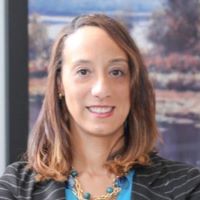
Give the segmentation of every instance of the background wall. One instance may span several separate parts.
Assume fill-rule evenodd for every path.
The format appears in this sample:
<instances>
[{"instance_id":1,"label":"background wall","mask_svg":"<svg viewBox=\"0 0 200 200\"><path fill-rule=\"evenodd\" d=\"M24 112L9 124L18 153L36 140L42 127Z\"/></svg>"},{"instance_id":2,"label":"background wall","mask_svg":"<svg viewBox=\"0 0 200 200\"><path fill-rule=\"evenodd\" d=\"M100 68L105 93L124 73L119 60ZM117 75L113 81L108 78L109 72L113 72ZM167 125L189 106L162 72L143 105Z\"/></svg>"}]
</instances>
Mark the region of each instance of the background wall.
<instances>
[{"instance_id":1,"label":"background wall","mask_svg":"<svg viewBox=\"0 0 200 200\"><path fill-rule=\"evenodd\" d=\"M6 74L5 51L5 0L1 0L0 3L0 84L1 82L0 87L0 175L1 175L5 168L6 162L6 121L5 111L6 107L5 102L5 88Z\"/></svg>"}]
</instances>

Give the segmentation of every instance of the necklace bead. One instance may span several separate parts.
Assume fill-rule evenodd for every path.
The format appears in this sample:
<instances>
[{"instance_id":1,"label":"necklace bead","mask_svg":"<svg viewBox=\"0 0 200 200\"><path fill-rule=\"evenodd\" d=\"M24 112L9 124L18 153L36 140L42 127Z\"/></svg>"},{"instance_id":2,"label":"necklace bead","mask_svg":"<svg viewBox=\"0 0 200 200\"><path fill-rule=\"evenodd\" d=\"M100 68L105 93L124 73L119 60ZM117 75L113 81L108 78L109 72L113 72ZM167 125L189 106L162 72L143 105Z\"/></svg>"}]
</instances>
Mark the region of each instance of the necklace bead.
<instances>
[{"instance_id":1,"label":"necklace bead","mask_svg":"<svg viewBox=\"0 0 200 200\"><path fill-rule=\"evenodd\" d=\"M77 177L78 176L78 172L76 170L72 170L71 173L72 178L73 177Z\"/></svg>"},{"instance_id":2,"label":"necklace bead","mask_svg":"<svg viewBox=\"0 0 200 200\"><path fill-rule=\"evenodd\" d=\"M89 200L91 196L91 194L87 192L86 191L83 195L83 199Z\"/></svg>"},{"instance_id":3,"label":"necklace bead","mask_svg":"<svg viewBox=\"0 0 200 200\"><path fill-rule=\"evenodd\" d=\"M106 191L108 193L112 193L113 192L113 188L112 187L108 187Z\"/></svg>"}]
</instances>

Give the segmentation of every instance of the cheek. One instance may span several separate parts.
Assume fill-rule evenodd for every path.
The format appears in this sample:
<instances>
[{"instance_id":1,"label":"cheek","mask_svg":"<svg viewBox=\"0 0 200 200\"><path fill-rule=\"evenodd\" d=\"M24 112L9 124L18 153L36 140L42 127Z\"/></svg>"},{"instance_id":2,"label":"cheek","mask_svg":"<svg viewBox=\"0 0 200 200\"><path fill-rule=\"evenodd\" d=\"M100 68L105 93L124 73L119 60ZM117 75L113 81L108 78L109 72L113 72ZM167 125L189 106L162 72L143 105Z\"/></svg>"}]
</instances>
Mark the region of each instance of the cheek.
<instances>
[{"instance_id":1,"label":"cheek","mask_svg":"<svg viewBox=\"0 0 200 200\"><path fill-rule=\"evenodd\" d=\"M131 90L127 89L127 87L121 87L121 90L119 87L117 94L118 94L117 101L119 105L121 111L120 111L124 116L124 114L128 114L130 110L131 101L130 100L130 91Z\"/></svg>"},{"instance_id":2,"label":"cheek","mask_svg":"<svg viewBox=\"0 0 200 200\"><path fill-rule=\"evenodd\" d=\"M66 103L68 106L69 107L71 105L75 104L76 102L79 98L80 94L75 90L71 88L67 89L65 89L65 97Z\"/></svg>"},{"instance_id":3,"label":"cheek","mask_svg":"<svg viewBox=\"0 0 200 200\"><path fill-rule=\"evenodd\" d=\"M84 103L85 97L86 99L86 94L84 90L81 88L77 86L73 86L69 87L66 87L65 90L65 98L66 104L69 110L71 109L76 110L80 108Z\"/></svg>"},{"instance_id":4,"label":"cheek","mask_svg":"<svg viewBox=\"0 0 200 200\"><path fill-rule=\"evenodd\" d=\"M124 84L120 85L117 87L115 87L115 92L117 95L120 101L127 102L129 105L130 103L130 90L128 85L125 84L123 85Z\"/></svg>"}]
</instances>

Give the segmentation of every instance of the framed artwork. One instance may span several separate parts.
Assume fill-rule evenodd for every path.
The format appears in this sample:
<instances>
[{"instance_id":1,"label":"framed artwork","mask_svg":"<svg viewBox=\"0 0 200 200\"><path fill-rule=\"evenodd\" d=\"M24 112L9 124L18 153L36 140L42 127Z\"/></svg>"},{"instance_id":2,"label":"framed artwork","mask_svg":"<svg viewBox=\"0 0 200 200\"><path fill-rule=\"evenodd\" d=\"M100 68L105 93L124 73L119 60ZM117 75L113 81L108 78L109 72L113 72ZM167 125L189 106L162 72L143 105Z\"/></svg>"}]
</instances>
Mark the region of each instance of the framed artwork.
<instances>
[{"instance_id":1,"label":"framed artwork","mask_svg":"<svg viewBox=\"0 0 200 200\"><path fill-rule=\"evenodd\" d=\"M128 29L130 33L138 45L143 55L151 79L155 89L157 106L157 121L160 133L164 142L157 146L161 155L167 158L182 161L200 166L200 151L197 150L200 145L200 104L198 103L200 98L200 59L199 55L200 49L198 20L200 19L199 4L197 0L192 0L184 4L179 0L175 1L171 0L156 0L152 1L144 0L104 1L96 0L95 2L91 0L61 1L49 0L48 2L40 0L37 1L29 0L28 6L29 10L29 62L28 66L29 74L29 129L30 131L36 119L42 103L45 86L49 55L52 43L57 34L74 16L89 13L103 13L115 18L122 22Z\"/></svg>"}]
</instances>

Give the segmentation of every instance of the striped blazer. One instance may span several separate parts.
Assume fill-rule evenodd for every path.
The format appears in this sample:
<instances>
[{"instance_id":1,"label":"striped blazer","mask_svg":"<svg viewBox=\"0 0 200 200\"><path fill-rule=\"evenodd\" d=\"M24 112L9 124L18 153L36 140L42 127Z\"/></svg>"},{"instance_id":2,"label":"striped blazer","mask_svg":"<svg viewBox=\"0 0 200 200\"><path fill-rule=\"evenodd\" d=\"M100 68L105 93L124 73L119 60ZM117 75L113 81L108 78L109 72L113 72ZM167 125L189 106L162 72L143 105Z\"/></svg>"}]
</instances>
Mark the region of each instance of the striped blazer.
<instances>
[{"instance_id":1,"label":"striped blazer","mask_svg":"<svg viewBox=\"0 0 200 200\"><path fill-rule=\"evenodd\" d=\"M200 200L200 169L178 162L170 161L162 158L156 155L152 156L152 157L152 164L147 167L140 167L142 166L135 167L136 177L135 175L132 191L132 200ZM17 162L8 166L4 174L0 179L0 200L65 200L65 182L58 182L51 180L46 181L37 183L34 179L34 172L25 168L26 164L25 162Z\"/></svg>"}]
</instances>

